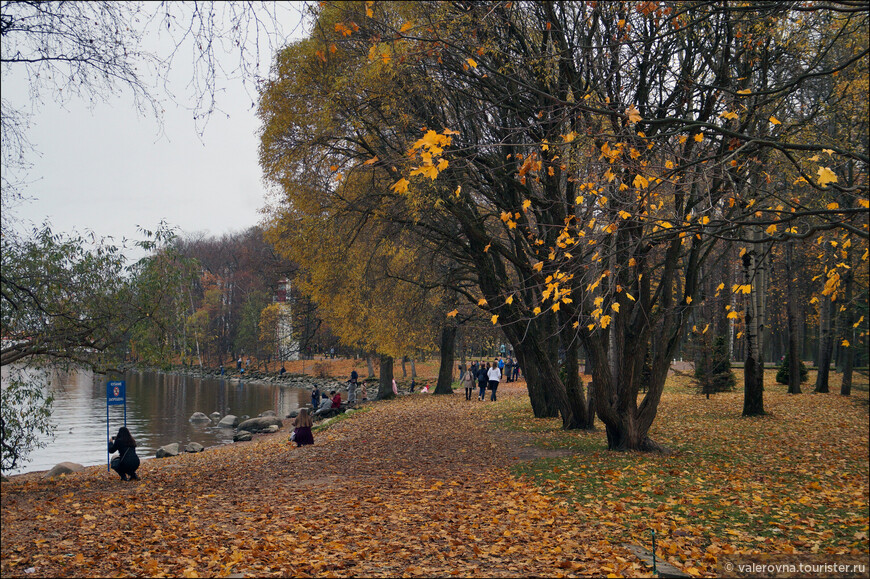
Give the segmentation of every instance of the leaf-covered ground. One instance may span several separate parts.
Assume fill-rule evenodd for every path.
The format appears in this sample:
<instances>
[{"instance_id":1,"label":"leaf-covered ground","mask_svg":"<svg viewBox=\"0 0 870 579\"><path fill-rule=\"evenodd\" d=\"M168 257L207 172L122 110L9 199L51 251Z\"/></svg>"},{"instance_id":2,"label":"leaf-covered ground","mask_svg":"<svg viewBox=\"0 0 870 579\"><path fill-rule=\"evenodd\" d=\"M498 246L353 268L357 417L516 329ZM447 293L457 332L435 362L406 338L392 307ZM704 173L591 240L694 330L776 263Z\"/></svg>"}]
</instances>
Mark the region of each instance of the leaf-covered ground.
<instances>
[{"instance_id":1,"label":"leaf-covered ground","mask_svg":"<svg viewBox=\"0 0 870 579\"><path fill-rule=\"evenodd\" d=\"M561 497L540 492L534 484L512 477L509 469L518 454L514 445L487 426L490 402L466 402L462 393L451 396L416 395L372 405L371 410L347 417L316 435L314 447L289 446L285 432L192 455L142 462L140 482L123 482L100 466L50 482L33 478L2 484L2 576L230 576L521 576L640 575L647 572L642 563L604 538L607 529L573 511ZM527 399L520 388L513 388L516 399Z\"/></svg>"},{"instance_id":2,"label":"leaf-covered ground","mask_svg":"<svg viewBox=\"0 0 870 579\"><path fill-rule=\"evenodd\" d=\"M517 398L508 402L496 412L501 428L527 433L529 439L540 447L573 451L570 455L517 466L516 471L537 482L544 491L567 499L583 519L605 524L610 540L627 540L650 548L653 530L657 534L658 555L691 574L714 575L723 573L717 566L721 557L745 554L849 554L868 560L868 397L865 384L848 399L835 393L788 395L769 375L766 379L765 405L768 417L742 418L742 392L719 394L708 400L690 390L688 378L671 377L650 436L677 452L671 456L607 452L603 428L593 434L559 432L557 420L532 420L531 410Z\"/></svg>"},{"instance_id":3,"label":"leaf-covered ground","mask_svg":"<svg viewBox=\"0 0 870 579\"><path fill-rule=\"evenodd\" d=\"M677 452L670 456L606 452L604 433L561 432L558 419L533 419L523 383L499 387L499 403L466 402L461 391L452 396L417 395L371 405L315 434L316 445L299 449L287 444L287 431L193 455L143 462L141 482L123 483L100 467L50 481L24 476L2 486L2 576L481 576L650 576L649 568L618 546L626 541L650 547L651 530L657 531L658 555L693 575L719 576L721 558L737 554L832 553L868 556L868 408L866 387L848 399L835 394L788 396L772 385L764 395L769 417L743 419L741 393L716 395L709 401L689 390L686 378L670 379L652 435Z\"/></svg>"}]
</instances>

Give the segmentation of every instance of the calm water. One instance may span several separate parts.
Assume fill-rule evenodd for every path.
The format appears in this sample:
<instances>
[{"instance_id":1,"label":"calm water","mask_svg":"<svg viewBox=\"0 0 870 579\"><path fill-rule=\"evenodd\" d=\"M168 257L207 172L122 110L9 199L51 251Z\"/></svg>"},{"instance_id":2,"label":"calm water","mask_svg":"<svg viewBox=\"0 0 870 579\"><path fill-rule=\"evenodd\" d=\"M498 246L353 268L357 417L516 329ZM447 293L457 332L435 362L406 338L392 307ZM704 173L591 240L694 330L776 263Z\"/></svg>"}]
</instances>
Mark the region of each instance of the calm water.
<instances>
[{"instance_id":1,"label":"calm water","mask_svg":"<svg viewBox=\"0 0 870 579\"><path fill-rule=\"evenodd\" d=\"M260 385L227 380L207 379L157 373L131 372L125 375L127 404L126 413L127 426L136 440L140 459L153 458L158 447L175 442L183 443L196 442L208 447L232 442L233 430L217 428L214 422L192 423L188 419L195 412L256 416L267 410L274 410L281 418L310 401L310 394L308 390L271 385ZM72 461L86 466L106 463L106 387L107 377L86 371L53 374L50 388L54 394L53 421L56 427L54 440L47 447L35 450L30 456L31 460L10 474L50 469L59 462ZM124 423L124 406L111 406L109 410L109 424L112 437Z\"/></svg>"}]
</instances>

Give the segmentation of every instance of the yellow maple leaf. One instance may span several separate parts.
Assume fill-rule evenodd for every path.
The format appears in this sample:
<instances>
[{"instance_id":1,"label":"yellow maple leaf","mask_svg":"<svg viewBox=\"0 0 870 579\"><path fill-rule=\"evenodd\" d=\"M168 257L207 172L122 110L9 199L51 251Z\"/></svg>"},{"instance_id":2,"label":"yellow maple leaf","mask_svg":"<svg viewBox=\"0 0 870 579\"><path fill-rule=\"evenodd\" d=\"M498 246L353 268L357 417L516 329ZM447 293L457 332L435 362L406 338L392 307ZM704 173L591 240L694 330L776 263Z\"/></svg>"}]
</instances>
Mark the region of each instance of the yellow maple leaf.
<instances>
[{"instance_id":1,"label":"yellow maple leaf","mask_svg":"<svg viewBox=\"0 0 870 579\"><path fill-rule=\"evenodd\" d=\"M522 207L523 211L527 211L529 208L531 204L531 201L527 199L522 203Z\"/></svg>"},{"instance_id":2,"label":"yellow maple leaf","mask_svg":"<svg viewBox=\"0 0 870 579\"><path fill-rule=\"evenodd\" d=\"M437 178L438 173L438 169L433 165L423 165L423 166L415 168L410 172L410 176L421 175L426 176L433 180Z\"/></svg>"},{"instance_id":3,"label":"yellow maple leaf","mask_svg":"<svg viewBox=\"0 0 870 579\"><path fill-rule=\"evenodd\" d=\"M835 210L839 208L839 204L835 202L831 202L833 203L829 203L826 207L826 209L831 210Z\"/></svg>"},{"instance_id":4,"label":"yellow maple leaf","mask_svg":"<svg viewBox=\"0 0 870 579\"><path fill-rule=\"evenodd\" d=\"M442 158L439 161L437 168L438 171L443 171L448 167L449 163L447 160Z\"/></svg>"},{"instance_id":5,"label":"yellow maple leaf","mask_svg":"<svg viewBox=\"0 0 870 579\"><path fill-rule=\"evenodd\" d=\"M764 231L769 235L771 235L777 231L777 226L776 224L772 224Z\"/></svg>"},{"instance_id":6,"label":"yellow maple leaf","mask_svg":"<svg viewBox=\"0 0 870 579\"><path fill-rule=\"evenodd\" d=\"M491 246L491 243L484 248L484 253L487 253L489 250Z\"/></svg>"},{"instance_id":7,"label":"yellow maple leaf","mask_svg":"<svg viewBox=\"0 0 870 579\"><path fill-rule=\"evenodd\" d=\"M736 95L737 94L740 95L746 95L751 94L751 89L744 89L737 91Z\"/></svg>"},{"instance_id":8,"label":"yellow maple leaf","mask_svg":"<svg viewBox=\"0 0 870 579\"><path fill-rule=\"evenodd\" d=\"M782 123L781 122L773 116L770 116L769 118L769 122L774 125L778 125Z\"/></svg>"},{"instance_id":9,"label":"yellow maple leaf","mask_svg":"<svg viewBox=\"0 0 870 579\"><path fill-rule=\"evenodd\" d=\"M830 168L826 167L820 167L817 173L819 176L818 182L820 186L824 186L828 183L836 183L838 180L836 175Z\"/></svg>"},{"instance_id":10,"label":"yellow maple leaf","mask_svg":"<svg viewBox=\"0 0 870 579\"><path fill-rule=\"evenodd\" d=\"M630 125L636 123L642 120L642 117L638 111L633 104L625 111L628 116L629 121Z\"/></svg>"},{"instance_id":11,"label":"yellow maple leaf","mask_svg":"<svg viewBox=\"0 0 870 579\"><path fill-rule=\"evenodd\" d=\"M407 21L401 26L400 31L402 33L406 32L412 28L413 28L413 21Z\"/></svg>"},{"instance_id":12,"label":"yellow maple leaf","mask_svg":"<svg viewBox=\"0 0 870 579\"><path fill-rule=\"evenodd\" d=\"M391 190L399 194L406 193L408 189L409 182L406 178L402 178L391 186Z\"/></svg>"},{"instance_id":13,"label":"yellow maple leaf","mask_svg":"<svg viewBox=\"0 0 870 579\"><path fill-rule=\"evenodd\" d=\"M478 302L477 305L480 306L485 306L487 305L487 301L485 298L481 298Z\"/></svg>"},{"instance_id":14,"label":"yellow maple leaf","mask_svg":"<svg viewBox=\"0 0 870 579\"><path fill-rule=\"evenodd\" d=\"M739 319L740 315L737 311L731 311L733 312L729 312L726 317L729 319Z\"/></svg>"},{"instance_id":15,"label":"yellow maple leaf","mask_svg":"<svg viewBox=\"0 0 870 579\"><path fill-rule=\"evenodd\" d=\"M735 112L731 111L725 111L719 114L720 117L724 117L726 119L734 119L738 118L739 115Z\"/></svg>"},{"instance_id":16,"label":"yellow maple leaf","mask_svg":"<svg viewBox=\"0 0 870 579\"><path fill-rule=\"evenodd\" d=\"M639 189L643 189L648 188L649 182L646 178L639 174L638 174L633 181L633 186Z\"/></svg>"},{"instance_id":17,"label":"yellow maple leaf","mask_svg":"<svg viewBox=\"0 0 870 579\"><path fill-rule=\"evenodd\" d=\"M371 165L379 161L379 158L376 156L364 162L363 165Z\"/></svg>"},{"instance_id":18,"label":"yellow maple leaf","mask_svg":"<svg viewBox=\"0 0 870 579\"><path fill-rule=\"evenodd\" d=\"M477 68L477 64L475 60L474 59L469 57L469 58L466 59L466 63L471 67L473 68Z\"/></svg>"},{"instance_id":19,"label":"yellow maple leaf","mask_svg":"<svg viewBox=\"0 0 870 579\"><path fill-rule=\"evenodd\" d=\"M534 270L538 271L538 272L542 271L543 263L544 262L538 262L532 266Z\"/></svg>"},{"instance_id":20,"label":"yellow maple leaf","mask_svg":"<svg viewBox=\"0 0 870 579\"><path fill-rule=\"evenodd\" d=\"M533 314L536 315L540 314L541 312L541 308L539 307L535 307L533 310Z\"/></svg>"},{"instance_id":21,"label":"yellow maple leaf","mask_svg":"<svg viewBox=\"0 0 870 579\"><path fill-rule=\"evenodd\" d=\"M456 317L456 316L458 313L458 309L454 309L446 314L448 318L449 317Z\"/></svg>"},{"instance_id":22,"label":"yellow maple leaf","mask_svg":"<svg viewBox=\"0 0 870 579\"><path fill-rule=\"evenodd\" d=\"M509 295L505 302L508 305L512 304L514 298L512 294L510 297Z\"/></svg>"},{"instance_id":23,"label":"yellow maple leaf","mask_svg":"<svg viewBox=\"0 0 870 579\"><path fill-rule=\"evenodd\" d=\"M704 138L704 137L703 133L698 133L694 135L693 138L696 142L702 142Z\"/></svg>"},{"instance_id":24,"label":"yellow maple leaf","mask_svg":"<svg viewBox=\"0 0 870 579\"><path fill-rule=\"evenodd\" d=\"M691 296L687 296L685 300L686 304L691 304L691 303L693 300Z\"/></svg>"},{"instance_id":25,"label":"yellow maple leaf","mask_svg":"<svg viewBox=\"0 0 870 579\"><path fill-rule=\"evenodd\" d=\"M620 304L616 302L615 302L611 305L611 309L616 312L618 313L619 312Z\"/></svg>"},{"instance_id":26,"label":"yellow maple leaf","mask_svg":"<svg viewBox=\"0 0 870 579\"><path fill-rule=\"evenodd\" d=\"M845 347L849 347L850 346L850 342L846 339L843 339L841 343L841 345Z\"/></svg>"},{"instance_id":27,"label":"yellow maple leaf","mask_svg":"<svg viewBox=\"0 0 870 579\"><path fill-rule=\"evenodd\" d=\"M703 225L709 224L710 220L709 216L708 216L704 215L706 216L701 217L700 222Z\"/></svg>"},{"instance_id":28,"label":"yellow maple leaf","mask_svg":"<svg viewBox=\"0 0 870 579\"><path fill-rule=\"evenodd\" d=\"M493 325L496 325L499 317L498 315L493 315L491 319Z\"/></svg>"},{"instance_id":29,"label":"yellow maple leaf","mask_svg":"<svg viewBox=\"0 0 870 579\"><path fill-rule=\"evenodd\" d=\"M870 208L870 200L866 199L858 199L858 203L861 207L866 208Z\"/></svg>"},{"instance_id":30,"label":"yellow maple leaf","mask_svg":"<svg viewBox=\"0 0 870 579\"><path fill-rule=\"evenodd\" d=\"M572 141L576 138L577 134L576 132L572 131L566 135L562 135L563 139L563 141L567 143Z\"/></svg>"},{"instance_id":31,"label":"yellow maple leaf","mask_svg":"<svg viewBox=\"0 0 870 579\"><path fill-rule=\"evenodd\" d=\"M599 322L602 328L606 328L610 323L611 322L611 318L609 315L605 315L600 318Z\"/></svg>"}]
</instances>

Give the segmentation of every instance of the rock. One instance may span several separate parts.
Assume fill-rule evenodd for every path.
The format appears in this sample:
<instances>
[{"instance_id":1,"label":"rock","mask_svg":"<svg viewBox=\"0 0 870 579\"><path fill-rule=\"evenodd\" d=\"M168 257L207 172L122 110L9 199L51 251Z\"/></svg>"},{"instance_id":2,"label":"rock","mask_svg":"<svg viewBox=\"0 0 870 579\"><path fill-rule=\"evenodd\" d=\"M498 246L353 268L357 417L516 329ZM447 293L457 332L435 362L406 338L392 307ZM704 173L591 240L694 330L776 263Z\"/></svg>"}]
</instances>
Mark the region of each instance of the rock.
<instances>
[{"instance_id":1,"label":"rock","mask_svg":"<svg viewBox=\"0 0 870 579\"><path fill-rule=\"evenodd\" d=\"M277 417L277 413L272 410L268 410L263 412L258 416L261 417Z\"/></svg>"},{"instance_id":2,"label":"rock","mask_svg":"<svg viewBox=\"0 0 870 579\"><path fill-rule=\"evenodd\" d=\"M289 419L296 418L298 415L298 410L293 410L285 417Z\"/></svg>"},{"instance_id":3,"label":"rock","mask_svg":"<svg viewBox=\"0 0 870 579\"><path fill-rule=\"evenodd\" d=\"M219 421L221 418L221 414L218 412L216 411L210 414L210 418L215 421Z\"/></svg>"},{"instance_id":4,"label":"rock","mask_svg":"<svg viewBox=\"0 0 870 579\"><path fill-rule=\"evenodd\" d=\"M209 422L211 419L205 414L201 412L196 412L189 418L189 422Z\"/></svg>"},{"instance_id":5,"label":"rock","mask_svg":"<svg viewBox=\"0 0 870 579\"><path fill-rule=\"evenodd\" d=\"M244 430L252 432L259 432L267 430L271 425L276 425L280 428L283 424L283 422L280 418L274 417L259 417L246 420L238 425L238 430Z\"/></svg>"},{"instance_id":6,"label":"rock","mask_svg":"<svg viewBox=\"0 0 870 579\"><path fill-rule=\"evenodd\" d=\"M204 446L196 442L192 442L184 447L185 452L190 453L202 452L204 450Z\"/></svg>"},{"instance_id":7,"label":"rock","mask_svg":"<svg viewBox=\"0 0 870 579\"><path fill-rule=\"evenodd\" d=\"M273 424L266 429L266 432L273 433L278 431L280 426Z\"/></svg>"},{"instance_id":8,"label":"rock","mask_svg":"<svg viewBox=\"0 0 870 579\"><path fill-rule=\"evenodd\" d=\"M180 453L180 443L172 443L161 447L156 451L156 457L159 458L178 456Z\"/></svg>"},{"instance_id":9,"label":"rock","mask_svg":"<svg viewBox=\"0 0 870 579\"><path fill-rule=\"evenodd\" d=\"M42 476L43 479L55 476L70 474L80 471L84 468L82 465L70 462L63 462L56 465Z\"/></svg>"},{"instance_id":10,"label":"rock","mask_svg":"<svg viewBox=\"0 0 870 579\"><path fill-rule=\"evenodd\" d=\"M248 441L252 440L253 436L252 432L246 431L239 431L233 436L233 442Z\"/></svg>"},{"instance_id":11,"label":"rock","mask_svg":"<svg viewBox=\"0 0 870 579\"><path fill-rule=\"evenodd\" d=\"M216 426L223 428L236 428L239 424L239 418L234 415L228 414L221 419Z\"/></svg>"},{"instance_id":12,"label":"rock","mask_svg":"<svg viewBox=\"0 0 870 579\"><path fill-rule=\"evenodd\" d=\"M345 411L345 414L350 414L356 411L354 410L356 409L350 408Z\"/></svg>"}]
</instances>

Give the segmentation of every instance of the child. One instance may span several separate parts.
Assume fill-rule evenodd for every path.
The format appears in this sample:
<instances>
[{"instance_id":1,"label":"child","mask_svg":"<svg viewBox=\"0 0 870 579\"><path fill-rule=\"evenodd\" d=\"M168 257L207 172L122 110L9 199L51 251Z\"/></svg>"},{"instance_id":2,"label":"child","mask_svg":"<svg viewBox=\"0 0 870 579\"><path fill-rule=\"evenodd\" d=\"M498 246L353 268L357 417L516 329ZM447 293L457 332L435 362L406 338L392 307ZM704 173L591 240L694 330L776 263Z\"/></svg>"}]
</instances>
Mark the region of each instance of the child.
<instances>
[{"instance_id":1,"label":"child","mask_svg":"<svg viewBox=\"0 0 870 579\"><path fill-rule=\"evenodd\" d=\"M466 400L469 401L472 399L472 392L474 391L476 378L471 370L468 370L463 376L462 382L465 390Z\"/></svg>"},{"instance_id":2,"label":"child","mask_svg":"<svg viewBox=\"0 0 870 579\"><path fill-rule=\"evenodd\" d=\"M296 442L297 447L304 445L313 445L314 442L311 428L312 428L313 423L308 411L306 408L300 408L298 416L293 420L294 434L292 440Z\"/></svg>"}]
</instances>

